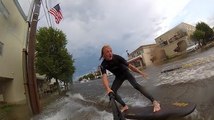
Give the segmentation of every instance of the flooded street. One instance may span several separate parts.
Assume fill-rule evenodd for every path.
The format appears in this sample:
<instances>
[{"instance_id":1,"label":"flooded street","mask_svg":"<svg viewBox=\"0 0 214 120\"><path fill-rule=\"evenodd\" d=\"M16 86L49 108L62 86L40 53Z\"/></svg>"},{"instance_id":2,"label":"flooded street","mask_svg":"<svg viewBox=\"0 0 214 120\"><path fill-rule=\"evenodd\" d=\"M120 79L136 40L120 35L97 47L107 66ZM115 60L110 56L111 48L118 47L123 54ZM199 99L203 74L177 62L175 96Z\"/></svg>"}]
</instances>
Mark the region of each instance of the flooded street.
<instances>
[{"instance_id":1,"label":"flooded street","mask_svg":"<svg viewBox=\"0 0 214 120\"><path fill-rule=\"evenodd\" d=\"M167 103L171 101L188 101L193 102L197 104L196 110L192 113L184 118L178 120L214 120L214 96L213 92L214 88L214 48L202 52L194 53L185 58L179 60L173 61L163 65L150 67L145 70L149 75L149 79L145 80L140 77L141 76L135 75L138 82L143 86L157 99L162 103ZM44 111L40 114L30 119L33 120L113 120L113 117L111 113L111 108L109 105L109 98L106 94L101 79L84 83L77 83L73 85L71 91L67 93L67 97L64 97L60 99L46 107ZM146 106L151 104L150 101L133 88L126 80L121 87L118 92L129 106ZM171 68L179 67L179 69L167 72L162 72ZM111 84L114 78L112 75L110 79Z\"/></svg>"}]
</instances>

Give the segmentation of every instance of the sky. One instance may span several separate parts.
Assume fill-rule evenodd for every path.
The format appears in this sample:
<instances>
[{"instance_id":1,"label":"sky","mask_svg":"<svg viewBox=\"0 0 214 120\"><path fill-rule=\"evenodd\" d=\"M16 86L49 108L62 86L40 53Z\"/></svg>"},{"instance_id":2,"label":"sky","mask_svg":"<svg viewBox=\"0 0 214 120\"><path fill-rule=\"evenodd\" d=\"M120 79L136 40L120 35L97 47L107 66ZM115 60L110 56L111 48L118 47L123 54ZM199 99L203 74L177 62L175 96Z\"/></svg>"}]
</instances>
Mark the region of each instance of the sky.
<instances>
[{"instance_id":1,"label":"sky","mask_svg":"<svg viewBox=\"0 0 214 120\"><path fill-rule=\"evenodd\" d=\"M44 7L41 6L38 24L38 29L41 27L48 27L49 25L47 21L49 18L47 15L47 8L49 9L59 3L63 16L63 20L58 24L55 23L53 16L50 15L51 22L53 27L62 30L66 35L68 41L67 48L70 54L72 54L75 61L76 72L73 77L77 78L82 75L96 70L101 61L99 61L102 46L106 44L111 45L113 52L127 58L126 50L132 52L142 45L153 44L155 43L155 38L166 32L182 22L184 22L195 26L199 22L205 22L212 28L214 25L214 8L213 10L214 0L165 0L43 0ZM18 0L27 15L30 4L32 0Z\"/></svg>"}]
</instances>

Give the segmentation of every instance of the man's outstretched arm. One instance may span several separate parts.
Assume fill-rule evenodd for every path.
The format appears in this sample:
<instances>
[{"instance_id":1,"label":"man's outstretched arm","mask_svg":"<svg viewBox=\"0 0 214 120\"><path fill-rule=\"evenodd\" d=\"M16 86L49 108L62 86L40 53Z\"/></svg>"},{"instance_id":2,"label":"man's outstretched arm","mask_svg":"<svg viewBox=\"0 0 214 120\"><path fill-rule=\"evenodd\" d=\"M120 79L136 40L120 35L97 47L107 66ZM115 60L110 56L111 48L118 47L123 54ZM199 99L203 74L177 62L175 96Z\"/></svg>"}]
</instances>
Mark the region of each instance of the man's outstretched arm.
<instances>
[{"instance_id":1,"label":"man's outstretched arm","mask_svg":"<svg viewBox=\"0 0 214 120\"><path fill-rule=\"evenodd\" d=\"M145 79L148 75L142 71L141 71L137 68L134 66L130 64L128 64L129 69L130 69L134 72L141 74Z\"/></svg>"},{"instance_id":2,"label":"man's outstretched arm","mask_svg":"<svg viewBox=\"0 0 214 120\"><path fill-rule=\"evenodd\" d=\"M111 89L109 86L109 81L107 75L108 74L103 74L102 76L102 80L105 88L108 94L113 91Z\"/></svg>"}]
</instances>

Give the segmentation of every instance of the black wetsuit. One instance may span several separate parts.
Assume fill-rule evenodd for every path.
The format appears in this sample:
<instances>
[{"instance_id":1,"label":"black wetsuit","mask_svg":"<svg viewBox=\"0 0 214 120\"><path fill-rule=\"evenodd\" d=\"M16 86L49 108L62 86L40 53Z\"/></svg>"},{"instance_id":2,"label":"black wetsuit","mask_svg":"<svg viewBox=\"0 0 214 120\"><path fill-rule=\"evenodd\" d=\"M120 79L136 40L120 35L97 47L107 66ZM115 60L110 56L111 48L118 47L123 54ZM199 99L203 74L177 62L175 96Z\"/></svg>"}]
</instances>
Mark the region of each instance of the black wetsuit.
<instances>
[{"instance_id":1,"label":"black wetsuit","mask_svg":"<svg viewBox=\"0 0 214 120\"><path fill-rule=\"evenodd\" d=\"M133 87L139 91L152 102L154 101L154 98L145 91L141 85L137 83L134 77L130 72L128 68L128 64L126 60L122 57L118 55L113 54L113 56L112 60L108 61L104 59L101 64L101 70L102 74L106 74L106 70L108 70L115 75L115 80L114 80L112 85L111 88L113 91L114 92L116 101L117 101L123 106L125 106L126 105L119 95L118 96L117 91L124 81L124 80L128 80Z\"/></svg>"}]
</instances>

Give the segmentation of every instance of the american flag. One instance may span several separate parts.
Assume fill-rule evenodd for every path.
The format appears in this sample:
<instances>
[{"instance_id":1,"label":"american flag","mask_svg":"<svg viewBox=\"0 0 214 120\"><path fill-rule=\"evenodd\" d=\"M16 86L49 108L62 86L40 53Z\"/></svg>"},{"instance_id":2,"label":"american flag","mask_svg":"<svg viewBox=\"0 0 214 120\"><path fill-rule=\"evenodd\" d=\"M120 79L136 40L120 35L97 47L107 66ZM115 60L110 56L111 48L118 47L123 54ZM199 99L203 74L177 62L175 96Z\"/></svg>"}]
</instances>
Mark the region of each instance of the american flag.
<instances>
[{"instance_id":1,"label":"american flag","mask_svg":"<svg viewBox=\"0 0 214 120\"><path fill-rule=\"evenodd\" d=\"M59 23L62 19L63 18L59 4L57 4L57 5L50 9L49 12L50 13L55 17L55 21L58 25Z\"/></svg>"}]
</instances>

